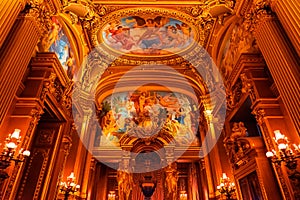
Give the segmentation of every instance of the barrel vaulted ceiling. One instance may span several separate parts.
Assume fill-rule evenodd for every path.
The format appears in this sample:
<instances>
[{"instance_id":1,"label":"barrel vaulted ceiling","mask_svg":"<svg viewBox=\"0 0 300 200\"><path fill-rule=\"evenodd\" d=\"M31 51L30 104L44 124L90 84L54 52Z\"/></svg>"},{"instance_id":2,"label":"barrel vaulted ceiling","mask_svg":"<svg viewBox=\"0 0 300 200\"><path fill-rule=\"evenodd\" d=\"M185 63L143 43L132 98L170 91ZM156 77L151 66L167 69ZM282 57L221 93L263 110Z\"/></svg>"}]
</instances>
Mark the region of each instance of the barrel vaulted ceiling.
<instances>
[{"instance_id":1,"label":"barrel vaulted ceiling","mask_svg":"<svg viewBox=\"0 0 300 200\"><path fill-rule=\"evenodd\" d=\"M88 58L83 62L83 66L76 76L80 79L83 75L90 74L82 84L87 86L87 91L94 91L97 99L96 103L99 107L103 99L115 92L125 92L131 90L145 90L175 91L187 95L195 101L201 102L200 97L209 94L207 83L208 75L212 84L218 72L210 70L204 66L214 65L208 52L213 35L214 28L223 23L224 18L230 15L234 5L234 1L127 1L69 1L64 5L63 12L68 15L74 24L81 22L84 30L84 37L88 40L88 44L90 50ZM162 85L162 83L173 83L169 88ZM145 86L141 89L140 85Z\"/></svg>"}]
</instances>

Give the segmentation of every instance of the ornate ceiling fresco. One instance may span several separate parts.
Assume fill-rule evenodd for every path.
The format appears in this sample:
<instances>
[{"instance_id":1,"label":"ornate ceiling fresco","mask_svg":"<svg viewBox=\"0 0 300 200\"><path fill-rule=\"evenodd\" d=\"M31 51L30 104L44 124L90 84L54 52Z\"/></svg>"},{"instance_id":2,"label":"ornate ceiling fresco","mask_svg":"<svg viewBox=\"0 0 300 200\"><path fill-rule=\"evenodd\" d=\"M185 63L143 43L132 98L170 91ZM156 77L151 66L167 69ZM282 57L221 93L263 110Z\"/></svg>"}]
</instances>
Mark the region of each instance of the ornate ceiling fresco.
<instances>
[{"instance_id":1,"label":"ornate ceiling fresco","mask_svg":"<svg viewBox=\"0 0 300 200\"><path fill-rule=\"evenodd\" d=\"M172 135L177 143L182 145L189 144L194 141L197 144L196 138L195 138L197 127L194 123L197 116L197 109L195 103L187 96L177 93L161 91L136 91L132 93L125 92L121 93L115 93L103 100L101 113L99 113L101 127L103 135L95 141L102 143L95 143L95 146L119 146L119 139L123 136L125 132L132 136L143 138L150 137L156 134L164 128L164 134L168 134Z\"/></svg>"},{"instance_id":2,"label":"ornate ceiling fresco","mask_svg":"<svg viewBox=\"0 0 300 200\"><path fill-rule=\"evenodd\" d=\"M171 60L169 56L180 54L181 57L190 53L188 50L195 50L195 45L206 48L211 31L216 21L221 21L224 16L231 12L234 5L233 1L226 1L222 2L216 1L206 1L194 2L196 5L186 5L186 2L170 1L165 2L161 1L156 1L154 6L152 2L144 2L135 4L128 2L117 5L118 1L112 1L103 5L102 2L95 1L94 3L87 1L69 1L64 8L65 12L70 13L73 23L80 21L85 29L92 48L98 47L103 44L105 54L113 60L123 61L128 63L139 64L134 62L137 60L141 61L150 59L164 61L164 64L169 64L167 60ZM183 62L178 58L176 62Z\"/></svg>"},{"instance_id":3,"label":"ornate ceiling fresco","mask_svg":"<svg viewBox=\"0 0 300 200\"><path fill-rule=\"evenodd\" d=\"M125 84L119 88L118 92L121 92L133 89L141 84L148 84L144 80L149 79L148 74L158 73L157 78L153 77L152 82L163 80L174 83L173 89L182 94L187 95L195 101L201 102L201 96L209 94L208 88L213 86L216 78L216 70L212 70L213 63L209 55L206 51L211 32L215 24L222 21L223 17L231 12L234 5L233 1L226 1L222 2L216 1L195 2L195 5L180 4L179 2L173 2L169 4L157 2L157 6L152 3L143 3L143 5L124 3L124 5L117 5L116 2L104 4L100 4L100 2L78 1L69 1L65 3L64 12L68 14L74 24L81 24L85 32L85 36L89 41L89 45L90 51L89 56L85 62L85 66L76 76L81 82L81 88L86 92L94 91L97 107L100 107L102 101L113 92L115 86L124 74L128 74L135 66L143 66L138 72L137 78L127 78ZM187 81L176 80L167 69L168 67L184 77ZM151 85L158 91L164 89L154 84ZM188 90L186 84L195 91L193 92L184 92Z\"/></svg>"},{"instance_id":4,"label":"ornate ceiling fresco","mask_svg":"<svg viewBox=\"0 0 300 200\"><path fill-rule=\"evenodd\" d=\"M193 41L194 32L188 24L176 19L160 16L162 15L154 16L143 16L129 16L114 20L105 25L103 29L99 33L99 41L105 43L108 47L120 52L120 54L125 53L130 55L153 56L167 55L180 52L189 46Z\"/></svg>"},{"instance_id":5,"label":"ornate ceiling fresco","mask_svg":"<svg viewBox=\"0 0 300 200\"><path fill-rule=\"evenodd\" d=\"M84 33L81 37L87 41L88 54L83 61L81 68L75 76L75 84L72 102L75 108L80 112L87 112L89 116L96 116L99 123L95 128L96 132L93 152L100 158L107 159L104 154L112 149L121 150L127 145L133 145L132 152L139 152L140 148L150 145L152 149L158 149L170 145L181 146L174 156L180 156L188 146L200 147L198 123L205 110L212 111L224 109L225 96L222 79L211 57L207 51L215 24L221 23L224 16L232 11L233 3L229 1L222 2L216 1L199 2L194 5L176 3L177 6L157 3L126 4L102 4L85 1L68 1L64 7L64 11L69 17L73 24L80 25ZM196 147L195 152L200 151Z\"/></svg>"}]
</instances>

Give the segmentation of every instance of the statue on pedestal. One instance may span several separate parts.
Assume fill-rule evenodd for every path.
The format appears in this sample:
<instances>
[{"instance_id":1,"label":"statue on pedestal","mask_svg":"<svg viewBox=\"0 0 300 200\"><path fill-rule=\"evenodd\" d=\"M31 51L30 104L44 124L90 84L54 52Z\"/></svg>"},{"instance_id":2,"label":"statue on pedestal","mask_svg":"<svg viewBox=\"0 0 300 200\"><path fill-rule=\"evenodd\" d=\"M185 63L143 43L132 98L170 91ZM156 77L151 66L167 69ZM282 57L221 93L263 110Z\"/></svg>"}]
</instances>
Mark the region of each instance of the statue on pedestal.
<instances>
[{"instance_id":1,"label":"statue on pedestal","mask_svg":"<svg viewBox=\"0 0 300 200\"><path fill-rule=\"evenodd\" d=\"M119 196L119 200L129 200L129 198L133 185L133 181L132 174L129 174L131 173L125 171L119 170L117 173L118 190Z\"/></svg>"},{"instance_id":2,"label":"statue on pedestal","mask_svg":"<svg viewBox=\"0 0 300 200\"><path fill-rule=\"evenodd\" d=\"M166 180L165 178L165 186L167 190L167 199L172 200L177 200L177 189L178 173L176 165L176 163L174 163L170 165L165 169Z\"/></svg>"}]
</instances>

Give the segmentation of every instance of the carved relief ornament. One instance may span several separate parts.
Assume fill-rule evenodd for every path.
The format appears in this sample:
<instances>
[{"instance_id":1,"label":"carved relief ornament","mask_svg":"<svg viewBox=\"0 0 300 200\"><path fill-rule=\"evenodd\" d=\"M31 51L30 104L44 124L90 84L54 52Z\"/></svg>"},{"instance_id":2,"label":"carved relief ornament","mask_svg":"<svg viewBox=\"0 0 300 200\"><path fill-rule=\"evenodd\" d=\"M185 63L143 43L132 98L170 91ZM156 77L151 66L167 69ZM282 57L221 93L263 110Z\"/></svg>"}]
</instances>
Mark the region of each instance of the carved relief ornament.
<instances>
[{"instance_id":1,"label":"carved relief ornament","mask_svg":"<svg viewBox=\"0 0 300 200\"><path fill-rule=\"evenodd\" d=\"M242 82L239 78L238 80L231 88L227 88L226 91L227 108L228 111L230 111L234 109L239 102L241 98L242 94Z\"/></svg>"},{"instance_id":2,"label":"carved relief ornament","mask_svg":"<svg viewBox=\"0 0 300 200\"><path fill-rule=\"evenodd\" d=\"M249 93L250 95L250 97L253 103L256 99L256 96L254 90L254 88L252 80L247 77L245 73L241 73L243 74L240 74L240 78L242 82L242 92L245 93Z\"/></svg>"},{"instance_id":3,"label":"carved relief ornament","mask_svg":"<svg viewBox=\"0 0 300 200\"><path fill-rule=\"evenodd\" d=\"M229 136L225 138L223 142L231 163L232 163L234 168L237 169L241 166L246 164L249 160L250 159L249 155L248 155L251 148L249 141L245 138L247 134L247 128L245 127L243 122L234 122L233 125L232 129Z\"/></svg>"},{"instance_id":4,"label":"carved relief ornament","mask_svg":"<svg viewBox=\"0 0 300 200\"><path fill-rule=\"evenodd\" d=\"M44 35L48 33L52 26L52 22L51 17L52 16L55 14L55 10L53 9L53 5L51 5L48 1L36 0L27 0L25 4L27 5L20 15L22 17L29 18L35 21L36 24L37 22L38 29L41 35Z\"/></svg>"}]
</instances>

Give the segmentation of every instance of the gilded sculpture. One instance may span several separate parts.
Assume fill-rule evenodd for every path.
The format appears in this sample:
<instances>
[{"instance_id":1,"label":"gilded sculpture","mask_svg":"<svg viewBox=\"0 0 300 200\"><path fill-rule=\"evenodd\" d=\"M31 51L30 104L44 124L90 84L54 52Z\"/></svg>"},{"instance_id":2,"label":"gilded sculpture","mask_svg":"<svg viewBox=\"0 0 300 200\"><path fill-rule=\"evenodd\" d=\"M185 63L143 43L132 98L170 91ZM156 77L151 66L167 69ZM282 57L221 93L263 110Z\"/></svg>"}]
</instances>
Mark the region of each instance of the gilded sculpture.
<instances>
[{"instance_id":1,"label":"gilded sculpture","mask_svg":"<svg viewBox=\"0 0 300 200\"><path fill-rule=\"evenodd\" d=\"M232 131L230 137L231 140L234 140L241 137L245 137L247 134L247 128L245 127L243 122L234 122L233 124Z\"/></svg>"},{"instance_id":2,"label":"gilded sculpture","mask_svg":"<svg viewBox=\"0 0 300 200\"><path fill-rule=\"evenodd\" d=\"M167 190L167 198L170 200L177 200L177 185L179 172L177 170L176 162L172 164L168 165L165 170L165 177L166 175L165 182L165 186Z\"/></svg>"},{"instance_id":3,"label":"gilded sculpture","mask_svg":"<svg viewBox=\"0 0 300 200\"><path fill-rule=\"evenodd\" d=\"M132 174L126 171L120 170L118 170L117 175L118 188L119 196L119 200L129 200L129 198L133 185L133 179Z\"/></svg>"}]
</instances>

